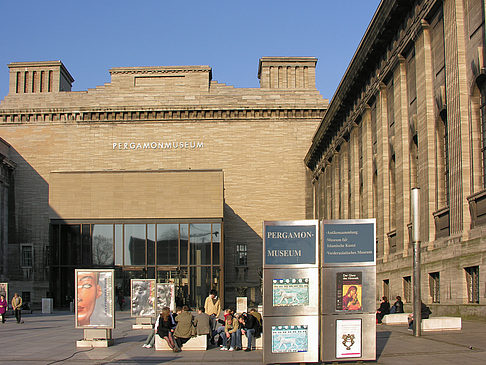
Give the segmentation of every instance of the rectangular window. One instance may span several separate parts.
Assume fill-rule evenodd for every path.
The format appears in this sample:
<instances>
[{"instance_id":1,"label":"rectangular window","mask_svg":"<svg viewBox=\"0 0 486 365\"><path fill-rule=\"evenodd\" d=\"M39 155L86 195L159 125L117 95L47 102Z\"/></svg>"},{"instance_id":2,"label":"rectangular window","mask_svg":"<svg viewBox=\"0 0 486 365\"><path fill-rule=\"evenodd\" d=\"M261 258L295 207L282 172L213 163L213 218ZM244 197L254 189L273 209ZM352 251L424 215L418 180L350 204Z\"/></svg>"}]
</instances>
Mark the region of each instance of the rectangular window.
<instances>
[{"instance_id":1,"label":"rectangular window","mask_svg":"<svg viewBox=\"0 0 486 365\"><path fill-rule=\"evenodd\" d=\"M412 281L411 276L405 276L407 277L403 277L403 298L405 302L410 303L412 300Z\"/></svg>"},{"instance_id":2,"label":"rectangular window","mask_svg":"<svg viewBox=\"0 0 486 365\"><path fill-rule=\"evenodd\" d=\"M30 291L24 292L23 290L21 295L22 299L23 307L26 308L27 304L31 302L31 295Z\"/></svg>"},{"instance_id":3,"label":"rectangular window","mask_svg":"<svg viewBox=\"0 0 486 365\"><path fill-rule=\"evenodd\" d=\"M429 273L429 286L430 294L433 303L440 303L440 274L439 272Z\"/></svg>"},{"instance_id":4,"label":"rectangular window","mask_svg":"<svg viewBox=\"0 0 486 365\"><path fill-rule=\"evenodd\" d=\"M146 255L145 251L146 243L146 224L124 224L124 265L145 265L145 259Z\"/></svg>"},{"instance_id":5,"label":"rectangular window","mask_svg":"<svg viewBox=\"0 0 486 365\"><path fill-rule=\"evenodd\" d=\"M467 288L468 303L479 303L479 266L469 267L465 268Z\"/></svg>"},{"instance_id":6,"label":"rectangular window","mask_svg":"<svg viewBox=\"0 0 486 365\"><path fill-rule=\"evenodd\" d=\"M385 297L389 298L389 279L385 279L384 281L383 279L383 296L387 296Z\"/></svg>"},{"instance_id":7,"label":"rectangular window","mask_svg":"<svg viewBox=\"0 0 486 365\"><path fill-rule=\"evenodd\" d=\"M33 250L32 245L22 245L21 248L21 266L25 268L30 267L32 267L33 257Z\"/></svg>"},{"instance_id":8,"label":"rectangular window","mask_svg":"<svg viewBox=\"0 0 486 365\"><path fill-rule=\"evenodd\" d=\"M247 244L237 244L236 247L236 266L247 266Z\"/></svg>"}]
</instances>

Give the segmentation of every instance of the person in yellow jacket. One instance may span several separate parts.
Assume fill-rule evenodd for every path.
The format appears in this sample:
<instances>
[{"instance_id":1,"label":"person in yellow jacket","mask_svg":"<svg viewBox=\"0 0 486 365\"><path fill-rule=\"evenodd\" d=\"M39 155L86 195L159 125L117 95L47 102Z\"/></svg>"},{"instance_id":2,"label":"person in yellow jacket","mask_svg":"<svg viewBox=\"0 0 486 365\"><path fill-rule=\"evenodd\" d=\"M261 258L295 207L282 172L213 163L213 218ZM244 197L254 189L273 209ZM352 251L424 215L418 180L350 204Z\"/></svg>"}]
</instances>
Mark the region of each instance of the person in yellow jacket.
<instances>
[{"instance_id":1,"label":"person in yellow jacket","mask_svg":"<svg viewBox=\"0 0 486 365\"><path fill-rule=\"evenodd\" d=\"M211 333L215 332L217 321L219 317L221 312L221 303L220 299L217 295L217 291L215 289L211 289L209 295L206 299L204 305L205 313L210 316L210 319ZM215 342L211 337L211 343Z\"/></svg>"},{"instance_id":2,"label":"person in yellow jacket","mask_svg":"<svg viewBox=\"0 0 486 365\"><path fill-rule=\"evenodd\" d=\"M23 323L23 321L21 319L21 318L22 298L17 294L19 293L15 293L11 303L17 322L18 323Z\"/></svg>"}]
</instances>

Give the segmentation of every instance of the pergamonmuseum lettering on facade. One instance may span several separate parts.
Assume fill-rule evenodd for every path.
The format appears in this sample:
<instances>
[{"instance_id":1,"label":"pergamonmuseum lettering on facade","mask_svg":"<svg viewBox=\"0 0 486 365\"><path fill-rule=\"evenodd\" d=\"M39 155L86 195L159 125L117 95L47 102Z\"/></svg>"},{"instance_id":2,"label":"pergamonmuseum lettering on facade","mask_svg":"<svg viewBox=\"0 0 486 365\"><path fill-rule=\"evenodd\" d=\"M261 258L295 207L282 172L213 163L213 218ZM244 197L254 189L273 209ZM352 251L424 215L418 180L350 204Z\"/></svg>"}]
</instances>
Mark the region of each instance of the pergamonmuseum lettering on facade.
<instances>
[{"instance_id":1,"label":"pergamonmuseum lettering on facade","mask_svg":"<svg viewBox=\"0 0 486 365\"><path fill-rule=\"evenodd\" d=\"M157 142L154 141L150 142L112 142L112 150L139 150L160 149L164 150L175 149L200 149L204 147L204 143L201 141L187 141Z\"/></svg>"}]
</instances>

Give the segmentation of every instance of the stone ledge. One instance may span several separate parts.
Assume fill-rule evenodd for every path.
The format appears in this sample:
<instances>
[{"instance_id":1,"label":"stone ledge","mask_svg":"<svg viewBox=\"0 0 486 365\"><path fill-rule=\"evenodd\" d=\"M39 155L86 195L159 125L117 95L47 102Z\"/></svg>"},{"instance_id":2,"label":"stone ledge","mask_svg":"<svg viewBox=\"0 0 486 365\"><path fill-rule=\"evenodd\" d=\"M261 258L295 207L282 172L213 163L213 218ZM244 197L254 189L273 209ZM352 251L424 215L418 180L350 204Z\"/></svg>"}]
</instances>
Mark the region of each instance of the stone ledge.
<instances>
[{"instance_id":1,"label":"stone ledge","mask_svg":"<svg viewBox=\"0 0 486 365\"><path fill-rule=\"evenodd\" d=\"M412 313L395 313L393 314L388 314L384 316L382 322L387 325L406 324L408 324L408 316Z\"/></svg>"},{"instance_id":2,"label":"stone ledge","mask_svg":"<svg viewBox=\"0 0 486 365\"><path fill-rule=\"evenodd\" d=\"M434 317L427 319L422 319L421 323L422 331L426 332L427 331L437 331L458 330L462 330L462 321L461 317Z\"/></svg>"},{"instance_id":3,"label":"stone ledge","mask_svg":"<svg viewBox=\"0 0 486 365\"><path fill-rule=\"evenodd\" d=\"M207 350L207 335L201 335L199 336L193 337L183 344L182 350L196 350L203 351ZM155 350L163 350L172 351L165 340L161 338L157 333L155 336Z\"/></svg>"}]
</instances>

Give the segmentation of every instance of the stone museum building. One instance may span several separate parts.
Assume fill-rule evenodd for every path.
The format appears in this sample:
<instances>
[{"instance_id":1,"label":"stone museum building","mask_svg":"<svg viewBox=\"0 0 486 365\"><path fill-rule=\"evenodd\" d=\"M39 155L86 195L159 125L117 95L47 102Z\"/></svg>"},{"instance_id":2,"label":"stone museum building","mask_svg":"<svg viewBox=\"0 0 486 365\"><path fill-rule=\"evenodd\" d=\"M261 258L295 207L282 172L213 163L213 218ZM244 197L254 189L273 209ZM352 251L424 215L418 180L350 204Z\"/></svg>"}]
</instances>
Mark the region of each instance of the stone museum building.
<instances>
[{"instance_id":1,"label":"stone museum building","mask_svg":"<svg viewBox=\"0 0 486 365\"><path fill-rule=\"evenodd\" d=\"M258 75L261 88L237 88L213 80L210 66L123 67L110 69L111 82L87 91L70 91L74 79L62 62L15 62L8 65L10 74L9 93L0 104L0 154L1 158L0 201L0 250L2 260L0 282L8 282L10 294L17 290L27 303L39 304L42 297L53 297L55 306L67 306L74 296L74 269L79 268L114 268L117 291L129 296L130 278L151 278L176 284L177 304L202 305L211 288L216 288L227 303L234 305L236 296L248 296L250 305L261 304L262 220L303 219L311 215L312 189L303 159L328 105L316 89L315 80L316 59L309 57L264 57L259 61Z\"/></svg>"},{"instance_id":2,"label":"stone museum building","mask_svg":"<svg viewBox=\"0 0 486 365\"><path fill-rule=\"evenodd\" d=\"M486 316L486 74L485 51L485 3L481 0L446 0L400 1L382 0L334 96L305 157L305 162L311 172L314 195L313 216L319 219L377 218L377 296L388 296L392 302L397 295L403 298L407 309L411 310L412 293L411 188L420 187L421 294L423 301L430 306L434 315L451 314L466 316Z\"/></svg>"}]
</instances>

